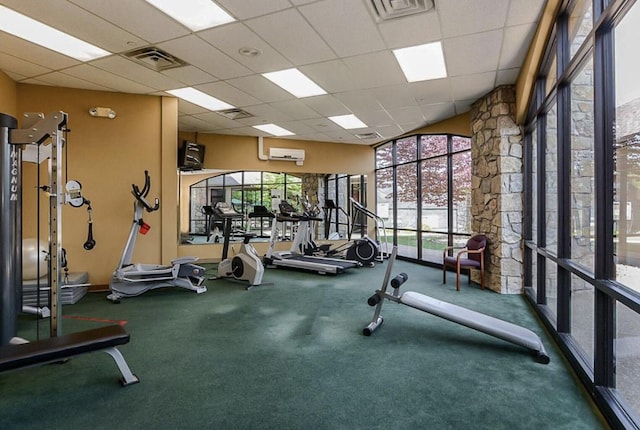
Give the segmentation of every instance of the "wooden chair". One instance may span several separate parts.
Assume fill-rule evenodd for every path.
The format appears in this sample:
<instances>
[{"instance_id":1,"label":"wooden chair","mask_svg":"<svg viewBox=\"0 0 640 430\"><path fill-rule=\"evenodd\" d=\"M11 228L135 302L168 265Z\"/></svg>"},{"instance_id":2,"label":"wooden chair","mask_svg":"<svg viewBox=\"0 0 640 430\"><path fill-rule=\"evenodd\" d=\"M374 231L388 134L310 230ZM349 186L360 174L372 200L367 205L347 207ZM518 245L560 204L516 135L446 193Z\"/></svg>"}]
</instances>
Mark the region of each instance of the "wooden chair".
<instances>
[{"instance_id":1,"label":"wooden chair","mask_svg":"<svg viewBox=\"0 0 640 430\"><path fill-rule=\"evenodd\" d=\"M481 282L481 288L485 289L484 258L485 251L487 244L487 236L480 234L472 237L467 241L466 246L462 248L453 246L445 248L443 255L443 284L446 284L446 272L448 267L456 267L456 290L460 291L460 275L461 269L477 269L480 270ZM451 250L459 250L453 255L448 255ZM468 282L471 283L471 274L469 270L469 275Z\"/></svg>"}]
</instances>

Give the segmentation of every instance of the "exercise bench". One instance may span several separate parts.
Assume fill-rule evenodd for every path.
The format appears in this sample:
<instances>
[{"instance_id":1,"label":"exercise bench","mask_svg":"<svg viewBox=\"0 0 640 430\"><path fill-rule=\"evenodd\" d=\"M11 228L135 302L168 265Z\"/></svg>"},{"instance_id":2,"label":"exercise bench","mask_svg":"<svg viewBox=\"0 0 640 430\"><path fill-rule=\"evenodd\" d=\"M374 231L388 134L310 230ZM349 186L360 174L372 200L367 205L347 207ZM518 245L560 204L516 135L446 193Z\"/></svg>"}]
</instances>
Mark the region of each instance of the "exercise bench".
<instances>
[{"instance_id":1,"label":"exercise bench","mask_svg":"<svg viewBox=\"0 0 640 430\"><path fill-rule=\"evenodd\" d=\"M139 382L139 378L132 373L123 356L116 346L125 344L129 342L130 336L121 325L111 325L98 328L23 344L0 346L0 372L49 363L63 361L74 356L90 352L101 351L105 352L113 358L121 373L122 377L120 383L125 386Z\"/></svg>"}]
</instances>

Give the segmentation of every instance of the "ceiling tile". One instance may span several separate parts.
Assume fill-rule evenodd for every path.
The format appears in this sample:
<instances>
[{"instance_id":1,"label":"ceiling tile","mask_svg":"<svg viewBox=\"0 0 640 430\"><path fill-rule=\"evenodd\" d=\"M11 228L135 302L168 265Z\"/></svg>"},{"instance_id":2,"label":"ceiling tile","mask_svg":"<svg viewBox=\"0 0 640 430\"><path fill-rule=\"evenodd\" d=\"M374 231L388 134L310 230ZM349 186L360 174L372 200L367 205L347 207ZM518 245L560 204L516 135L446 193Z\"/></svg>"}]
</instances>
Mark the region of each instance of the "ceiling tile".
<instances>
[{"instance_id":1,"label":"ceiling tile","mask_svg":"<svg viewBox=\"0 0 640 430\"><path fill-rule=\"evenodd\" d=\"M443 40L443 48L448 75L452 77L478 73L489 71L497 69L502 42L503 30L495 30L489 32L481 33L449 39Z\"/></svg>"},{"instance_id":2,"label":"ceiling tile","mask_svg":"<svg viewBox=\"0 0 640 430\"><path fill-rule=\"evenodd\" d=\"M420 107L425 119L429 122L437 121L438 119L443 117L447 118L455 115L455 103L438 103L434 104L422 105Z\"/></svg>"},{"instance_id":3,"label":"ceiling tile","mask_svg":"<svg viewBox=\"0 0 640 430\"><path fill-rule=\"evenodd\" d=\"M395 121L386 110L364 110L362 111L356 111L359 119L369 126L373 126L377 127L382 126L388 126L395 125Z\"/></svg>"},{"instance_id":4,"label":"ceiling tile","mask_svg":"<svg viewBox=\"0 0 640 430\"><path fill-rule=\"evenodd\" d=\"M414 46L435 41L442 39L438 14L433 12L428 12L412 15L381 22L377 25L388 48L393 49Z\"/></svg>"},{"instance_id":5,"label":"ceiling tile","mask_svg":"<svg viewBox=\"0 0 640 430\"><path fill-rule=\"evenodd\" d=\"M405 124L414 124L424 122L424 116L420 107L416 106L414 107L405 107L388 110L388 112L396 123L401 126Z\"/></svg>"},{"instance_id":6,"label":"ceiling tile","mask_svg":"<svg viewBox=\"0 0 640 430\"><path fill-rule=\"evenodd\" d=\"M456 114L461 114L467 112L471 109L471 105L476 101L478 100L475 99L471 100L465 100L457 101L455 102L455 106Z\"/></svg>"},{"instance_id":7,"label":"ceiling tile","mask_svg":"<svg viewBox=\"0 0 640 430\"><path fill-rule=\"evenodd\" d=\"M193 86L206 83L208 83L218 80L215 77L196 67L189 65L187 66L165 70L161 72L170 78L183 83L188 86Z\"/></svg>"},{"instance_id":8,"label":"ceiling tile","mask_svg":"<svg viewBox=\"0 0 640 430\"><path fill-rule=\"evenodd\" d=\"M415 94L413 89L407 84L403 84L397 85L373 89L372 92L375 96L378 102L387 110L404 107L417 106L418 104L414 96Z\"/></svg>"},{"instance_id":9,"label":"ceiling tile","mask_svg":"<svg viewBox=\"0 0 640 430\"><path fill-rule=\"evenodd\" d=\"M115 90L139 94L140 93L149 93L154 91L154 89L150 87L120 76L114 74L88 64L85 64L63 70L67 74Z\"/></svg>"},{"instance_id":10,"label":"ceiling tile","mask_svg":"<svg viewBox=\"0 0 640 430\"><path fill-rule=\"evenodd\" d=\"M322 116L330 116L346 114L350 113L350 110L337 98L332 95L321 95L319 96L309 97L300 99L301 102Z\"/></svg>"},{"instance_id":11,"label":"ceiling tile","mask_svg":"<svg viewBox=\"0 0 640 430\"><path fill-rule=\"evenodd\" d=\"M250 76L227 80L226 82L241 90L266 103L292 99L292 95L260 75L254 75Z\"/></svg>"},{"instance_id":12,"label":"ceiling tile","mask_svg":"<svg viewBox=\"0 0 640 430\"><path fill-rule=\"evenodd\" d=\"M191 115L195 114L208 112L208 110L200 106L193 104L182 99L178 98L178 110L181 115Z\"/></svg>"},{"instance_id":13,"label":"ceiling tile","mask_svg":"<svg viewBox=\"0 0 640 430\"><path fill-rule=\"evenodd\" d=\"M528 23L533 23L538 21L542 13L546 0L510 0L507 17L505 24L505 26L513 26Z\"/></svg>"},{"instance_id":14,"label":"ceiling tile","mask_svg":"<svg viewBox=\"0 0 640 430\"><path fill-rule=\"evenodd\" d=\"M249 69L257 73L263 73L285 69L293 67L293 64L283 57L282 55L254 33L245 25L241 23L234 23L200 32L198 35L209 43ZM260 55L254 56L249 56L243 55L238 51L242 48L252 48L260 51Z\"/></svg>"},{"instance_id":15,"label":"ceiling tile","mask_svg":"<svg viewBox=\"0 0 640 430\"><path fill-rule=\"evenodd\" d=\"M130 0L118 2L117 7L112 1L78 0L69 0L92 13L109 21L115 25L139 37L149 43L153 44L172 39L189 34L190 30L169 17L145 1L138 0L134 1ZM131 49L141 46L140 42L128 47Z\"/></svg>"},{"instance_id":16,"label":"ceiling tile","mask_svg":"<svg viewBox=\"0 0 640 430\"><path fill-rule=\"evenodd\" d=\"M51 70L47 68L31 62L0 52L0 70L1 70L7 73L15 73L25 77L31 77L47 73L49 73Z\"/></svg>"},{"instance_id":17,"label":"ceiling tile","mask_svg":"<svg viewBox=\"0 0 640 430\"><path fill-rule=\"evenodd\" d=\"M287 0L244 0L240 1L236 0L216 0L217 3L234 17L239 20L243 20L269 14L291 7L291 3Z\"/></svg>"},{"instance_id":18,"label":"ceiling tile","mask_svg":"<svg viewBox=\"0 0 640 430\"><path fill-rule=\"evenodd\" d=\"M343 60L352 73L360 82L359 88L375 88L379 87L406 83L406 79L393 55L390 51L382 51L380 52L345 58ZM376 73L370 73L375 69Z\"/></svg>"},{"instance_id":19,"label":"ceiling tile","mask_svg":"<svg viewBox=\"0 0 640 430\"><path fill-rule=\"evenodd\" d=\"M454 100L458 100L477 99L492 90L495 86L496 73L493 71L479 74L456 77L451 78L451 82Z\"/></svg>"},{"instance_id":20,"label":"ceiling tile","mask_svg":"<svg viewBox=\"0 0 640 430\"><path fill-rule=\"evenodd\" d=\"M509 2L509 0L448 0L446 1L436 1L436 7L440 16L441 28L443 39L476 33L503 28L506 19Z\"/></svg>"},{"instance_id":21,"label":"ceiling tile","mask_svg":"<svg viewBox=\"0 0 640 430\"><path fill-rule=\"evenodd\" d=\"M287 101L276 102L269 104L274 108L281 111L294 120L297 120L313 118L320 116L317 112L307 106L303 101L299 100L289 100Z\"/></svg>"},{"instance_id":22,"label":"ceiling tile","mask_svg":"<svg viewBox=\"0 0 640 430\"><path fill-rule=\"evenodd\" d=\"M527 53L527 50L522 49L522 46L528 46L533 38L536 28L535 24L525 24L512 27L508 27L504 29L503 44L498 67L501 69L520 67L524 61Z\"/></svg>"},{"instance_id":23,"label":"ceiling tile","mask_svg":"<svg viewBox=\"0 0 640 430\"><path fill-rule=\"evenodd\" d=\"M44 65L52 70L62 69L66 67L70 67L81 63L76 60L48 49L0 31L0 52L5 53L17 58L36 64Z\"/></svg>"},{"instance_id":24,"label":"ceiling tile","mask_svg":"<svg viewBox=\"0 0 640 430\"><path fill-rule=\"evenodd\" d=\"M162 49L194 66L199 68L220 79L225 79L248 75L252 74L250 70L217 49L202 39L194 35L190 35L156 45Z\"/></svg>"},{"instance_id":25,"label":"ceiling tile","mask_svg":"<svg viewBox=\"0 0 640 430\"><path fill-rule=\"evenodd\" d=\"M364 3L360 1L345 2L344 0L327 0L300 7L300 11L320 35L339 56L349 56L373 52L385 49L385 45L369 12L365 7Z\"/></svg>"},{"instance_id":26,"label":"ceiling tile","mask_svg":"<svg viewBox=\"0 0 640 430\"><path fill-rule=\"evenodd\" d=\"M329 93L334 93L363 88L361 83L353 71L341 60L333 60L300 67L300 70L322 88Z\"/></svg>"},{"instance_id":27,"label":"ceiling tile","mask_svg":"<svg viewBox=\"0 0 640 430\"><path fill-rule=\"evenodd\" d=\"M289 9L284 11L246 21L254 31L292 63L301 65L326 61L337 57L334 53L318 34L295 9Z\"/></svg>"},{"instance_id":28,"label":"ceiling tile","mask_svg":"<svg viewBox=\"0 0 640 430\"><path fill-rule=\"evenodd\" d=\"M60 72L54 72L47 74L38 76L37 79L42 82L45 82L50 85L66 87L70 87L93 90L104 91L111 91L113 89L103 86Z\"/></svg>"},{"instance_id":29,"label":"ceiling tile","mask_svg":"<svg viewBox=\"0 0 640 430\"><path fill-rule=\"evenodd\" d=\"M410 83L408 84L414 94L416 100L419 105L453 101L453 98L451 84L451 78L441 79L423 81Z\"/></svg>"},{"instance_id":30,"label":"ceiling tile","mask_svg":"<svg viewBox=\"0 0 640 430\"><path fill-rule=\"evenodd\" d=\"M326 118L312 118L314 119L301 120L299 121L305 124L315 131L323 133L329 130L338 130L342 128L332 121Z\"/></svg>"},{"instance_id":31,"label":"ceiling tile","mask_svg":"<svg viewBox=\"0 0 640 430\"><path fill-rule=\"evenodd\" d=\"M68 1L57 1L37 2L17 0L2 0L4 5L50 26L63 31L85 41L98 46L110 52L114 53L129 49L128 42L138 43L145 43L143 40L103 19L98 15L89 12Z\"/></svg>"},{"instance_id":32,"label":"ceiling tile","mask_svg":"<svg viewBox=\"0 0 640 430\"><path fill-rule=\"evenodd\" d=\"M520 68L515 68L513 69L498 70L496 80L496 86L505 85L515 84L517 80L520 70Z\"/></svg>"},{"instance_id":33,"label":"ceiling tile","mask_svg":"<svg viewBox=\"0 0 640 430\"><path fill-rule=\"evenodd\" d=\"M222 100L236 107L241 107L255 105L260 103L260 100L259 100L243 91L242 91L226 82L220 81L197 86L198 89L212 96Z\"/></svg>"},{"instance_id":34,"label":"ceiling tile","mask_svg":"<svg viewBox=\"0 0 640 430\"><path fill-rule=\"evenodd\" d=\"M335 97L347 107L353 111L372 111L381 108L381 106L375 96L375 95L368 91L359 90L357 91L348 91L335 94Z\"/></svg>"}]
</instances>

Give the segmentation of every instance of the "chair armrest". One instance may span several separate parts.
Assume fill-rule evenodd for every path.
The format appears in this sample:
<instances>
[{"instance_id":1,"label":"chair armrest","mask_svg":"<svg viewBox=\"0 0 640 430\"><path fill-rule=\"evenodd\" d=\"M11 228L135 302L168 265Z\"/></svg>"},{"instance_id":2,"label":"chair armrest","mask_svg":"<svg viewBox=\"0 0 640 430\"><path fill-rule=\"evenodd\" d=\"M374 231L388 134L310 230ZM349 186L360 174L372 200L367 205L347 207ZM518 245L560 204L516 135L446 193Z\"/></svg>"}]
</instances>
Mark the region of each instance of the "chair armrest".
<instances>
[{"instance_id":1,"label":"chair armrest","mask_svg":"<svg viewBox=\"0 0 640 430\"><path fill-rule=\"evenodd\" d=\"M480 254L482 259L484 252L485 248L484 247L476 250L470 250L467 248L465 248L457 253L457 257L458 261L461 259L462 255L467 254Z\"/></svg>"},{"instance_id":2,"label":"chair armrest","mask_svg":"<svg viewBox=\"0 0 640 430\"><path fill-rule=\"evenodd\" d=\"M448 246L444 248L443 251L444 254L448 254L446 253L451 250L461 249L465 249L465 247L455 246Z\"/></svg>"},{"instance_id":3,"label":"chair armrest","mask_svg":"<svg viewBox=\"0 0 640 430\"><path fill-rule=\"evenodd\" d=\"M484 246L483 248L482 248L475 250L467 250L468 253L483 253L485 250Z\"/></svg>"}]
</instances>

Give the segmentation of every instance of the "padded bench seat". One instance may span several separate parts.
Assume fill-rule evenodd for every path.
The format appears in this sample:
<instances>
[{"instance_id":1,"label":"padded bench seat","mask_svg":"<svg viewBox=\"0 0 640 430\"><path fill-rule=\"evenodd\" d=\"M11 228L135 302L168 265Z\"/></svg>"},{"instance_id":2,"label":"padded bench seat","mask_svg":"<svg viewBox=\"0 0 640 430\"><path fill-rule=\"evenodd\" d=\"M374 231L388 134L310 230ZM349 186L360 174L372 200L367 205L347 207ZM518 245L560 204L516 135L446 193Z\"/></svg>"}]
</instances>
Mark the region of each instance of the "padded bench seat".
<instances>
[{"instance_id":1,"label":"padded bench seat","mask_svg":"<svg viewBox=\"0 0 640 430\"><path fill-rule=\"evenodd\" d=\"M124 386L139 382L138 378L132 374L124 358L116 346L125 344L129 342L130 336L121 325L111 325L81 332L74 333L23 344L0 346L0 371L7 371L30 366L60 361L81 354L97 351L103 351L109 354L117 364L122 375L121 383Z\"/></svg>"}]
</instances>

